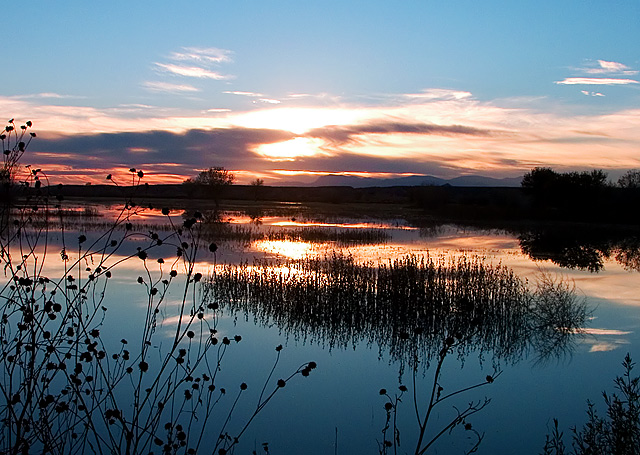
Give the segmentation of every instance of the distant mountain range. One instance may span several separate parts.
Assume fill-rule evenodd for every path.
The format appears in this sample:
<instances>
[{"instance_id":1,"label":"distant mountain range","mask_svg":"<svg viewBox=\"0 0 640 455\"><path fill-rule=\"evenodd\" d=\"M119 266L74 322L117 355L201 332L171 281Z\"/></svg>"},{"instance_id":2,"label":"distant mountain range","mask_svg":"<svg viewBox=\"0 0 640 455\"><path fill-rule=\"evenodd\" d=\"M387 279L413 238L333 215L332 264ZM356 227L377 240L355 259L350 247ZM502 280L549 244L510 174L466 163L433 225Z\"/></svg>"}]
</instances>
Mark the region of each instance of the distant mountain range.
<instances>
[{"instance_id":1,"label":"distant mountain range","mask_svg":"<svg viewBox=\"0 0 640 455\"><path fill-rule=\"evenodd\" d=\"M522 177L504 178L500 179L476 175L470 175L458 177L450 179L444 179L432 176L413 176L398 178L391 178L387 179L379 178L369 178L353 176L335 175L328 175L320 177L312 183L302 185L298 182L297 185L304 186L350 186L355 188L370 187L415 186L440 186L447 185L461 187L519 187L521 183Z\"/></svg>"}]
</instances>

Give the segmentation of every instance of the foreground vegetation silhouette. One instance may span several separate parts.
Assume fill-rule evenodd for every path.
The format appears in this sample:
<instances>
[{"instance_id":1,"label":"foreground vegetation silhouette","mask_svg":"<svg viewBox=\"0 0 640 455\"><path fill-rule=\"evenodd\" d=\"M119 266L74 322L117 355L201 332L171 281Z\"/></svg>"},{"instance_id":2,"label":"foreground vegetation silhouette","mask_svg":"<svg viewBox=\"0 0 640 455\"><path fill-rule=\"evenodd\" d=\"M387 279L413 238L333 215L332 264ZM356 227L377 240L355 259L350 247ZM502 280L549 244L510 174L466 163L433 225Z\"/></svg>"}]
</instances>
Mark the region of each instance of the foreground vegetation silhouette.
<instances>
[{"instance_id":1,"label":"foreground vegetation silhouette","mask_svg":"<svg viewBox=\"0 0 640 455\"><path fill-rule=\"evenodd\" d=\"M45 191L46 173L27 167L23 176L18 162L27 146L23 139L31 125L30 121L18 130L12 121L3 131L5 189L0 216L0 258L6 279L0 291L0 454L151 454L232 453L251 421L294 376L308 376L316 364L309 362L275 380L282 347L276 347L273 369L260 381L261 372L229 389L221 386L221 376L233 345L243 340L241 336L228 337L217 334L219 311L214 301L204 305L197 295L203 276L195 268L198 251L207 247L200 235L202 215L198 212L185 219L162 208L170 232L136 231L135 221L141 210L133 200L145 172L131 168L131 184L125 187L108 176L113 183L123 188L124 201L114 222L96 236L66 229L62 198ZM118 302L111 296L118 291L120 279L139 285L140 297ZM238 403L257 380L258 390L255 407L248 414L237 416ZM48 221L57 214L59 219L55 233ZM144 303L142 311L132 309L141 299ZM137 279L129 270L142 270ZM215 251L217 244L211 243L208 250Z\"/></svg>"},{"instance_id":2,"label":"foreground vegetation silhouette","mask_svg":"<svg viewBox=\"0 0 640 455\"><path fill-rule=\"evenodd\" d=\"M587 401L587 422L580 428L575 427L571 429L572 436L571 449L567 448L564 441L564 434L559 428L558 420L554 418L554 424L551 434L547 435L542 455L636 455L640 454L640 377L631 375L635 365L628 353L622 363L624 374L615 378L614 386L617 391L610 395L603 391L603 396L606 407L606 413L603 417L599 415L593 402Z\"/></svg>"}]
</instances>

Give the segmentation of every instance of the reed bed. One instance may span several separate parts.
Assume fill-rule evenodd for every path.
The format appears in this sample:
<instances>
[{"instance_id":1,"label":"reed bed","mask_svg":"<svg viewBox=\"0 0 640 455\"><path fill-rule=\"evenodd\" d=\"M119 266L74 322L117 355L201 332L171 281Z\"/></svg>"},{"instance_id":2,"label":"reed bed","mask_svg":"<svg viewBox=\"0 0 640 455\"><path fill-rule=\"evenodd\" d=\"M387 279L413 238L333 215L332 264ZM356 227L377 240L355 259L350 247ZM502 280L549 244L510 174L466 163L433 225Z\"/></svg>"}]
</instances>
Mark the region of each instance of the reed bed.
<instances>
[{"instance_id":1,"label":"reed bed","mask_svg":"<svg viewBox=\"0 0 640 455\"><path fill-rule=\"evenodd\" d=\"M532 289L510 269L501 265L493 265L478 257L436 258L410 255L384 263L358 263L350 256L334 252L322 257L277 262L264 260L249 264L219 266L205 285L205 299L216 302L229 313L241 314L262 324L276 324L282 332L299 340L319 343L330 348L344 348L362 343L379 347L381 356L387 351L393 360L403 363L433 359L442 348L444 340L455 339L460 357L477 350L481 355L492 352L493 358L514 361L533 348L546 356L559 354L570 345L571 336L579 333L588 316L586 307L564 283L547 280L542 287ZM559 332L568 335L562 338L548 336ZM556 319L554 313L563 316Z\"/></svg>"},{"instance_id":2,"label":"reed bed","mask_svg":"<svg viewBox=\"0 0 640 455\"><path fill-rule=\"evenodd\" d=\"M248 244L252 242L264 240L275 241L298 241L324 243L333 243L340 247L361 244L374 244L387 242L391 236L384 229L334 229L310 227L262 230L256 227L229 223L224 217L234 212L224 212L208 211L203 214L201 233L203 241L228 241ZM87 206L83 208L69 209L58 207L35 212L32 216L30 227L38 229L58 230L63 227L76 229L86 232L94 231L101 232L113 228L113 221L107 217L94 207ZM178 227L174 224L166 224L160 215L158 220L150 221L141 218L130 221L135 230L146 230L160 232L171 232ZM144 207L139 208L144 211Z\"/></svg>"},{"instance_id":3,"label":"reed bed","mask_svg":"<svg viewBox=\"0 0 640 455\"><path fill-rule=\"evenodd\" d=\"M384 229L348 229L344 230L320 228L312 228L302 227L304 228L270 231L263 235L265 239L271 241L293 241L316 242L333 242L340 246L347 246L357 244L372 244L385 243L389 240L390 236Z\"/></svg>"}]
</instances>

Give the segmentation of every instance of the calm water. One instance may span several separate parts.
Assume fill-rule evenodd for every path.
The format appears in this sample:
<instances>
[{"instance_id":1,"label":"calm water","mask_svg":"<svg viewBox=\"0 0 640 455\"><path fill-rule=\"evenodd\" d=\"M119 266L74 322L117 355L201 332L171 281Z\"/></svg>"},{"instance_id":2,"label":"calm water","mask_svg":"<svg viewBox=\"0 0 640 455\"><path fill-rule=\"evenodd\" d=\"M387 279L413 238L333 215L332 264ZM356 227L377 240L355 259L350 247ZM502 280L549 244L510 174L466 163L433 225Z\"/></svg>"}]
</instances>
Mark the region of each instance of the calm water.
<instances>
[{"instance_id":1,"label":"calm water","mask_svg":"<svg viewBox=\"0 0 640 455\"><path fill-rule=\"evenodd\" d=\"M543 273L575 285L577 294L593 312L582 337L575 337L575 347L564 355L540 361L535 350L527 349L522 355L506 358L472 350L460 356L453 353L446 358L440 385L448 392L481 382L498 367L502 372L495 382L460 395L458 399L440 404L434 413L434 428L454 413L453 406L464 407L468 402L490 398L490 405L468 419L475 429L485 435L478 452L490 454L539 453L553 417L557 417L565 430L584 421L587 398L601 406L601 391L612 390L612 379L622 371L620 365L627 351L636 359L640 342L640 273L635 269L636 237L624 235L619 238L602 240L594 233L578 244L574 243L587 229L583 227L527 235L446 224L417 228L400 219L347 218L297 212L295 205L264 212L227 211L217 220L226 223L210 230L202 244L215 241L218 248L214 254L202 247L196 267L206 278L225 265L252 264L257 260L286 261L314 257L340 252L357 262L374 266L412 255L446 261L466 256L489 266L505 266L532 288ZM218 384L231 390L246 381L250 393L242 399L229 433L249 416L276 357L275 346L284 345L275 376L285 376L311 359L319 364L309 377L296 377L264 408L243 436L236 453L261 452L263 443L267 443L272 454L328 454L377 453L385 421L384 398L378 394L382 387L395 394L403 383L413 392L411 375L391 351L385 339L347 334L318 336L317 324L287 323L285 318L234 311L224 306L217 328L220 336L242 335L242 342L232 346L223 362ZM115 344L122 338L134 339L148 298L135 277L148 275L141 260L123 262L115 274L104 305L110 308L102 330ZM397 411L401 443L399 453L413 453L418 428L411 398L406 394ZM97 205L98 218L80 217L68 226L65 236L72 239L83 233L92 241L97 237L101 223L107 223L114 209ZM434 453L461 453L470 447L470 433L458 428L441 439ZM157 210L144 210L133 229L163 232L168 220ZM418 408L423 411L433 379L433 367L417 374ZM50 274L63 273L58 256L63 235L51 233L52 254L59 260L49 262ZM169 305L162 315L157 345L178 319ZM141 239L134 236L126 241L119 254L134 252ZM151 254L150 259L165 258L176 254L170 250ZM177 225L182 223L181 211L172 211L171 217ZM312 240L328 232L336 241ZM159 273L160 265L148 260L151 273ZM169 299L179 300L180 295L170 294Z\"/></svg>"}]
</instances>

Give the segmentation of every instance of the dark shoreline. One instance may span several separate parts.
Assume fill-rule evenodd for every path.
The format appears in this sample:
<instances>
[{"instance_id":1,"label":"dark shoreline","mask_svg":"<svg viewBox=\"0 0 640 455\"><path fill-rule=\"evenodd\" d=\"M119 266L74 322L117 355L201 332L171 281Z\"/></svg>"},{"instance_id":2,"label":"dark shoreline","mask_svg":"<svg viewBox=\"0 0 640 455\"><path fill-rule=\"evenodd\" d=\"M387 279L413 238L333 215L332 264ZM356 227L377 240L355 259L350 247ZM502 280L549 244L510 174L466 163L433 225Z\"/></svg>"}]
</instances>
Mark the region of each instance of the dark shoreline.
<instances>
[{"instance_id":1,"label":"dark shoreline","mask_svg":"<svg viewBox=\"0 0 640 455\"><path fill-rule=\"evenodd\" d=\"M162 185L141 185L137 187L106 185L61 185L44 188L50 195L85 200L111 200L121 202L131 198L139 203L151 204L158 206L165 204L194 206L200 203L207 206L219 206L243 201L251 205L279 202L286 203L310 203L327 205L338 211L350 210L349 205L356 205L377 214L389 211L407 213L412 217L467 222L492 222L511 223L559 222L639 226L640 220L640 190L609 187L597 193L554 194L543 199L523 188L513 187L478 187L422 186L375 187L357 188L346 186L303 187L235 185L218 188L178 184Z\"/></svg>"}]
</instances>

